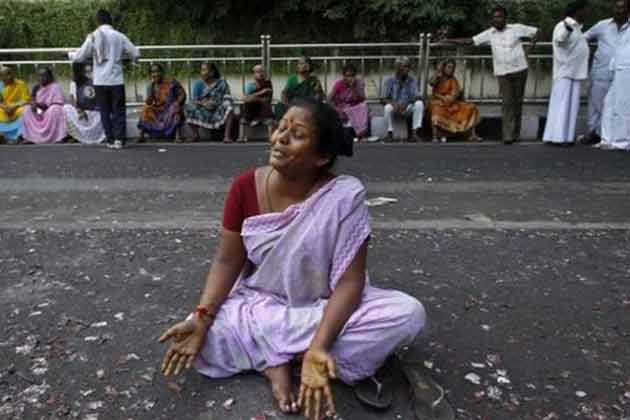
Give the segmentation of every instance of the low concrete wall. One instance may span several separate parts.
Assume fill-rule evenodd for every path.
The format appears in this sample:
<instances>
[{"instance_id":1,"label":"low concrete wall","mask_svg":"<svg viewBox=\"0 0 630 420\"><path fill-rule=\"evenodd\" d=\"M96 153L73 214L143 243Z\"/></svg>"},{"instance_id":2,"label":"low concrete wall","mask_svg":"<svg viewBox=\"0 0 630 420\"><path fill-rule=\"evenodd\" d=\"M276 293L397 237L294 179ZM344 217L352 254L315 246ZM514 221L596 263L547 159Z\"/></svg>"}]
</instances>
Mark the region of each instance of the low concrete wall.
<instances>
[{"instance_id":1,"label":"low concrete wall","mask_svg":"<svg viewBox=\"0 0 630 420\"><path fill-rule=\"evenodd\" d=\"M521 133L521 140L532 140L541 139L546 121L547 105L524 105ZM501 105L487 105L481 104L479 108L482 119L477 131L480 136L490 140L501 140ZM379 104L370 104L370 111L372 135L381 138L386 136L386 128L383 117L383 106ZM137 138L139 134L137 124L140 111L140 107L129 107L127 114L127 138ZM577 127L577 135L587 133L587 107L583 105L578 116ZM251 128L247 127L247 135L251 140L267 140L266 128L262 127ZM398 120L395 124L394 138L406 138L408 133L403 120ZM201 129L200 134L205 141L212 138L210 130ZM424 136L430 136L430 131L426 117L425 119ZM192 135L187 126L183 133L185 137Z\"/></svg>"}]
</instances>

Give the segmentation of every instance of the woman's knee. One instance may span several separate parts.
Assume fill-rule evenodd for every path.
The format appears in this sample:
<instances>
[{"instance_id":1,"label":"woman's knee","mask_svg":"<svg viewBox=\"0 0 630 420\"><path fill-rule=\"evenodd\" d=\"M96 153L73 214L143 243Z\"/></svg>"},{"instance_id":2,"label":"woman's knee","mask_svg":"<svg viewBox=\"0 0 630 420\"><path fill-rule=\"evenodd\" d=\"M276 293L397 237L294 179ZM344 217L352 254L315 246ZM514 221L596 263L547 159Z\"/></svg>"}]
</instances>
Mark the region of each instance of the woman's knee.
<instances>
[{"instance_id":1,"label":"woman's knee","mask_svg":"<svg viewBox=\"0 0 630 420\"><path fill-rule=\"evenodd\" d=\"M400 312L400 315L405 321L404 325L409 329L409 337L412 341L422 330L426 323L426 311L422 303L415 298L411 296L401 293L400 302L397 306Z\"/></svg>"}]
</instances>

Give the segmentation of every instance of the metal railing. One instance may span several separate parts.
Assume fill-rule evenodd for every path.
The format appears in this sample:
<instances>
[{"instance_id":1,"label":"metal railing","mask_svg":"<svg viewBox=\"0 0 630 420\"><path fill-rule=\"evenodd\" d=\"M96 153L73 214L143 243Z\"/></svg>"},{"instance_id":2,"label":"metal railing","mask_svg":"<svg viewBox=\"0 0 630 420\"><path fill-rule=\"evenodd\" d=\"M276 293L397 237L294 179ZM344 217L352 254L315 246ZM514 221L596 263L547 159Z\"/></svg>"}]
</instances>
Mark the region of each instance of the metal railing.
<instances>
[{"instance_id":1,"label":"metal railing","mask_svg":"<svg viewBox=\"0 0 630 420\"><path fill-rule=\"evenodd\" d=\"M154 62L163 63L169 73L174 73L190 93L193 80L198 77L193 65L208 61L214 61L229 78L233 87L236 80L242 92L251 76L251 67L257 63L263 63L277 86L283 83L282 78L294 71L295 62L304 54L308 54L316 65L316 72L328 93L332 80L341 77L340 67L352 61L366 80L369 101L378 101L382 95L384 79L392 73L395 59L403 54L410 58L419 83L419 91L427 98L429 77L441 60L454 58L458 64L457 76L462 85L465 99L479 103L500 103L496 79L492 74L492 57L488 48L458 47L440 42L434 42L430 35L420 34L417 41L381 43L327 43L273 44L271 35L260 35L260 42L249 44L199 45L152 45L140 46L142 57L136 65L126 66L127 86L131 88L131 106L142 104L144 92L140 87L148 82L148 73L142 68ZM17 48L13 49L0 49L0 63L16 66L21 77L27 74L27 69L45 65L53 67L63 66L69 70L71 63L67 58L67 53L77 48ZM532 103L547 103L549 93L552 56L549 43L538 43L536 51L529 56L530 70L525 102ZM234 92L236 100L242 96ZM281 89L276 89L277 98Z\"/></svg>"}]
</instances>

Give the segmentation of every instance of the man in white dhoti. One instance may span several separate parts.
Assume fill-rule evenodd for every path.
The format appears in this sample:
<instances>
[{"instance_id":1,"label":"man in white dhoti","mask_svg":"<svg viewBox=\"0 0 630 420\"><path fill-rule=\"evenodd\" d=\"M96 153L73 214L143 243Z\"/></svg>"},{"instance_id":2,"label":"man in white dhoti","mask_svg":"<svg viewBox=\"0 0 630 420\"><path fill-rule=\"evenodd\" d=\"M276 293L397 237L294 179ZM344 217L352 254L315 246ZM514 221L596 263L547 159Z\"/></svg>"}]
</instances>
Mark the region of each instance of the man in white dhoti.
<instances>
[{"instance_id":1,"label":"man in white dhoti","mask_svg":"<svg viewBox=\"0 0 630 420\"><path fill-rule=\"evenodd\" d=\"M612 150L623 150L630 151L630 89L627 87L630 86L630 29L624 33L624 34L619 44L616 49L611 62L611 68L613 71L613 82L604 102L604 109L602 119L601 141L598 146L603 149Z\"/></svg>"},{"instance_id":2,"label":"man in white dhoti","mask_svg":"<svg viewBox=\"0 0 630 420\"><path fill-rule=\"evenodd\" d=\"M586 0L579 0L571 2L568 6L565 19L557 24L553 32L553 83L546 124L543 139L544 143L553 144L569 145L574 144L577 118L580 102L580 89L582 81L587 79L588 75L589 47L582 31L582 24L588 12L588 4Z\"/></svg>"},{"instance_id":3,"label":"man in white dhoti","mask_svg":"<svg viewBox=\"0 0 630 420\"><path fill-rule=\"evenodd\" d=\"M597 49L595 53L590 74L590 88L588 110L588 135L580 137L580 142L590 144L599 142L601 135L601 121L605 98L612 83L613 73L610 67L610 62L617 46L630 25L629 21L627 0L614 0L613 18L602 20L589 29L585 34L587 41L597 43Z\"/></svg>"}]
</instances>

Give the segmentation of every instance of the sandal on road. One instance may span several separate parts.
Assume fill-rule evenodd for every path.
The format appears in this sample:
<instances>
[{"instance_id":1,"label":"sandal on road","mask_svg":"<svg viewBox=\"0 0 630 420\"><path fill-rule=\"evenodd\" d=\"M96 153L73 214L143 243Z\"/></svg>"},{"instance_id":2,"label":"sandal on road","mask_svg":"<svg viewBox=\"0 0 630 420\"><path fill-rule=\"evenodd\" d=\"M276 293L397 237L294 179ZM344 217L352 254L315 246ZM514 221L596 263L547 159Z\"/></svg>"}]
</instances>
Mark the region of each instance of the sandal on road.
<instances>
[{"instance_id":1,"label":"sandal on road","mask_svg":"<svg viewBox=\"0 0 630 420\"><path fill-rule=\"evenodd\" d=\"M384 386L382 382L378 381L375 377L371 377L358 382L353 388L355 396L361 403L376 409L383 410L388 408L392 405L393 395L391 388Z\"/></svg>"},{"instance_id":2,"label":"sandal on road","mask_svg":"<svg viewBox=\"0 0 630 420\"><path fill-rule=\"evenodd\" d=\"M413 405L413 410L416 420L455 420L455 413L452 407L445 397L445 391L439 384L432 379L429 372L424 367L422 363L400 360L402 370L410 385L411 396Z\"/></svg>"}]
</instances>

